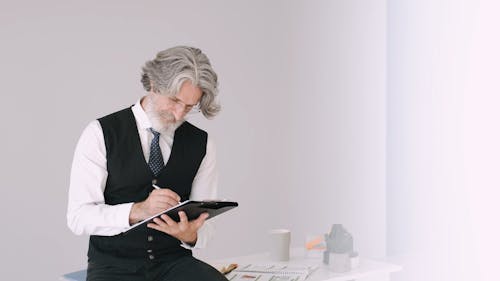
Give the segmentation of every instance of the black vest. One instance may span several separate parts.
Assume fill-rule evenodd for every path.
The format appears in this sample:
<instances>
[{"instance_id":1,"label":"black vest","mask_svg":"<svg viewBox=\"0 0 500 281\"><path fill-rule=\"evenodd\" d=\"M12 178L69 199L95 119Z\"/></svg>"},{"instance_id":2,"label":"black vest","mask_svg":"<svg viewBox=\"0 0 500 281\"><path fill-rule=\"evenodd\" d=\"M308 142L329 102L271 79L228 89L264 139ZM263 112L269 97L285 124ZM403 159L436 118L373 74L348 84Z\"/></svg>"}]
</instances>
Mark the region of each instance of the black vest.
<instances>
[{"instance_id":1,"label":"black vest","mask_svg":"<svg viewBox=\"0 0 500 281\"><path fill-rule=\"evenodd\" d=\"M127 108L99 119L104 135L106 150L108 176L104 193L105 203L111 205L132 202L139 202L145 200L153 189L151 184L155 181L158 186L170 188L181 196L181 201L189 199L193 180L206 153L207 133L186 122L179 126L175 132L173 144L170 156L166 164L155 179L144 157L134 116L131 108ZM184 255L191 255L191 251L180 246L181 242L171 236L148 227L144 224L129 232L111 236L104 236L90 235L88 255L89 262L122 266L130 268L138 268L146 261L157 260L164 261Z\"/></svg>"}]
</instances>

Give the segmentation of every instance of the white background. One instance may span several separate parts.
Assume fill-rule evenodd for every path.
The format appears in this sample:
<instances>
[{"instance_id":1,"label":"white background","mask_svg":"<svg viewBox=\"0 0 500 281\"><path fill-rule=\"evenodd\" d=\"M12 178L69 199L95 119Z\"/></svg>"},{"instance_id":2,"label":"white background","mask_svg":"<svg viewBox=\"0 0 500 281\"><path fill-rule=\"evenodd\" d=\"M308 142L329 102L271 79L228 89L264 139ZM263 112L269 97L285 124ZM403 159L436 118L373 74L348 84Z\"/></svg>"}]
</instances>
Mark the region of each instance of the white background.
<instances>
[{"instance_id":1,"label":"white background","mask_svg":"<svg viewBox=\"0 0 500 281\"><path fill-rule=\"evenodd\" d=\"M214 137L217 145L220 174L220 197L239 201L238 209L216 219L217 235L208 248L196 254L203 257L223 257L265 251L269 228L291 228L293 245L302 246L306 233L326 233L333 223L343 223L353 233L357 250L366 256L384 257L385 251L385 1L207 1L81 1L41 1L3 3L0 9L1 67L2 119L2 203L1 276L7 280L56 280L59 274L83 268L86 264L87 237L75 237L66 226L65 217L69 174L73 151L81 131L91 120L133 104L144 93L139 82L140 67L162 49L181 44L198 46L208 55L220 77L222 113L212 121L193 120Z\"/></svg>"},{"instance_id":2,"label":"white background","mask_svg":"<svg viewBox=\"0 0 500 281\"><path fill-rule=\"evenodd\" d=\"M139 82L140 66L162 49L181 44L197 46L207 54L220 77L222 113L210 122L197 117L192 121L208 131L216 140L220 173L220 197L239 201L241 207L216 219L217 235L208 248L195 254L205 259L266 251L266 230L278 227L291 228L293 246L301 246L307 233L325 233L333 223L342 223L353 233L356 249L362 256L381 257L403 264L405 271L394 275L394 280L498 280L497 267L500 231L498 220L500 137L498 122L500 46L498 35L500 5L492 0L389 1L381 0L284 1L105 1L0 1L0 92L2 96L0 190L2 222L0 245L0 276L6 280L56 280L61 274L85 267L88 236L75 237L67 228L65 217L70 166L74 148L81 131L91 120L133 104L144 93Z\"/></svg>"},{"instance_id":3,"label":"white background","mask_svg":"<svg viewBox=\"0 0 500 281\"><path fill-rule=\"evenodd\" d=\"M500 246L499 200L500 196L500 131L499 123L500 87L499 83L500 47L499 17L500 5L498 1L447 0L431 1L389 0L388 5L388 41L387 172L387 253L393 260L404 264L406 270L394 275L393 280L500 280L498 269Z\"/></svg>"}]
</instances>

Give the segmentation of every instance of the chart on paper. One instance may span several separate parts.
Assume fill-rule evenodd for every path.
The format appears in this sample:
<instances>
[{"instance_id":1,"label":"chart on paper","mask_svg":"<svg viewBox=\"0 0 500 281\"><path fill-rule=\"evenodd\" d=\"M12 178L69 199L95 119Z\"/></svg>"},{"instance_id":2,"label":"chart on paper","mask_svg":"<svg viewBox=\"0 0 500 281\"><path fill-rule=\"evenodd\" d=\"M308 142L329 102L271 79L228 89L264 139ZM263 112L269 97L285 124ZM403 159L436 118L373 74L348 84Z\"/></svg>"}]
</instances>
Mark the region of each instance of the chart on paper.
<instances>
[{"instance_id":1,"label":"chart on paper","mask_svg":"<svg viewBox=\"0 0 500 281\"><path fill-rule=\"evenodd\" d=\"M313 271L318 267L314 266L298 266L280 265L268 264L262 265L250 264L242 265L232 272L226 276L228 280L235 281L249 281L253 280L264 281L301 281L306 279L312 271Z\"/></svg>"}]
</instances>

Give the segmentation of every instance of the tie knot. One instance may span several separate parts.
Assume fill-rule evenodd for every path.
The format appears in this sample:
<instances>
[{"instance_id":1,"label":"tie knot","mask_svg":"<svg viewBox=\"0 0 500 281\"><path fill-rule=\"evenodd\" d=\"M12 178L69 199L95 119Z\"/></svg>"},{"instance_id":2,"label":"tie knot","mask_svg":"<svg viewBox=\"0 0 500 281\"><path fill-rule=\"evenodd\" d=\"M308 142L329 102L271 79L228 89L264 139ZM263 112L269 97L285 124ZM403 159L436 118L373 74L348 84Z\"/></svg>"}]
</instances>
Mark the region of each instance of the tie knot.
<instances>
[{"instance_id":1,"label":"tie knot","mask_svg":"<svg viewBox=\"0 0 500 281\"><path fill-rule=\"evenodd\" d=\"M156 138L160 136L160 133L156 131L152 128L149 128L149 130L154 136Z\"/></svg>"}]
</instances>

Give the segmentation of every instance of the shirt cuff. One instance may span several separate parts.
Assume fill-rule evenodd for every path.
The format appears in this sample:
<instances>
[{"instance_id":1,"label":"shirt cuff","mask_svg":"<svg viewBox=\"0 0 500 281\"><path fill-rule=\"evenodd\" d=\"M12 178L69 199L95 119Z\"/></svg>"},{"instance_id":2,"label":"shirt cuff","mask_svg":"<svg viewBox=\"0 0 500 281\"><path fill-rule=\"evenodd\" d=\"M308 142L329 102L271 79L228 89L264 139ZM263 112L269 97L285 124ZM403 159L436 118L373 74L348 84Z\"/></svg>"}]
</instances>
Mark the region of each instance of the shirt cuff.
<instances>
[{"instance_id":1,"label":"shirt cuff","mask_svg":"<svg viewBox=\"0 0 500 281\"><path fill-rule=\"evenodd\" d=\"M196 249L196 245L192 246L182 241L181 242L181 247L185 248L186 249L191 250Z\"/></svg>"},{"instance_id":2,"label":"shirt cuff","mask_svg":"<svg viewBox=\"0 0 500 281\"><path fill-rule=\"evenodd\" d=\"M130 225L130 214L132 206L135 203L126 203L118 205L120 210L117 213L119 214L119 218L120 226L127 227L131 226Z\"/></svg>"}]
</instances>

